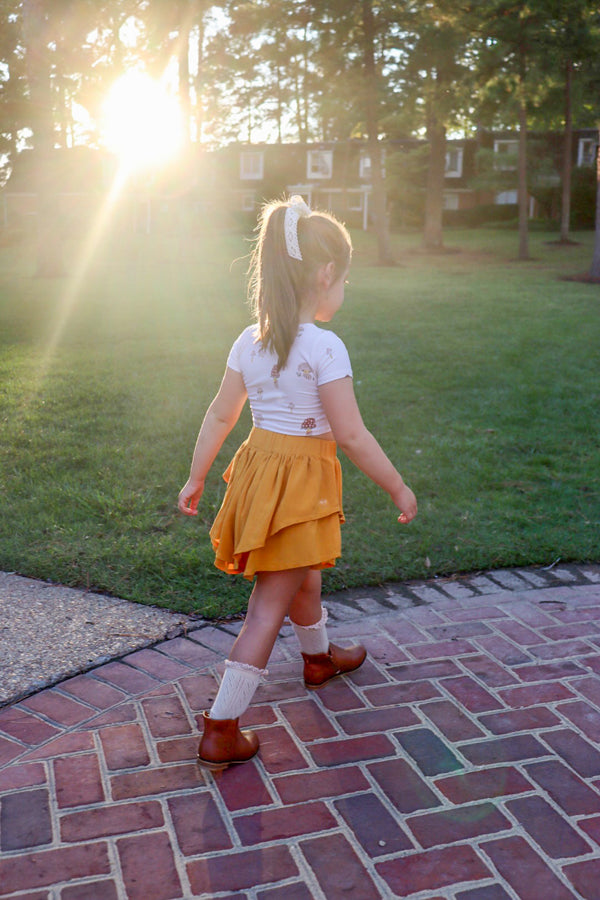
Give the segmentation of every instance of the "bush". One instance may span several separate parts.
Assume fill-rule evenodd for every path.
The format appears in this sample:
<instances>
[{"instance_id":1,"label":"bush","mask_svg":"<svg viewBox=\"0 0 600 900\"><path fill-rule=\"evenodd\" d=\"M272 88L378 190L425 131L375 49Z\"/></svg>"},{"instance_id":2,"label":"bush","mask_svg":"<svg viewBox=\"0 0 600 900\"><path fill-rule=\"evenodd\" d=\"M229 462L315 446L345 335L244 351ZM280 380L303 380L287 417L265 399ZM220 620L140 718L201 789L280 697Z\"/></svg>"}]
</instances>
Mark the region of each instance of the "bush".
<instances>
[{"instance_id":1,"label":"bush","mask_svg":"<svg viewBox=\"0 0 600 900\"><path fill-rule=\"evenodd\" d=\"M443 225L448 226L476 227L486 224L505 224L518 219L518 208L516 204L481 204L468 209L456 210L445 210L443 214Z\"/></svg>"},{"instance_id":2,"label":"bush","mask_svg":"<svg viewBox=\"0 0 600 900\"><path fill-rule=\"evenodd\" d=\"M574 168L572 174L571 194L570 227L574 229L593 229L595 225L596 187L596 171L594 166L580 166Z\"/></svg>"}]
</instances>

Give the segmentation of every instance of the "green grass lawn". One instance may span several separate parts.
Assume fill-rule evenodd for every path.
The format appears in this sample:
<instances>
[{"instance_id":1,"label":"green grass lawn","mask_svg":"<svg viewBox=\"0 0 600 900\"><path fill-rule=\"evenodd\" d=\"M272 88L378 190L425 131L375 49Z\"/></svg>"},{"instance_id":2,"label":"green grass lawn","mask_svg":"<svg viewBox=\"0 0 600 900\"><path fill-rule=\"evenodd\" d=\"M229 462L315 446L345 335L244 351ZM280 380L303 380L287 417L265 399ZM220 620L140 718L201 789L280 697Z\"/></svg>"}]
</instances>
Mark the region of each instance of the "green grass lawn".
<instances>
[{"instance_id":1,"label":"green grass lawn","mask_svg":"<svg viewBox=\"0 0 600 900\"><path fill-rule=\"evenodd\" d=\"M560 275L585 272L591 260L593 235L577 235L580 245L563 249L550 243L552 234L531 235L531 262L515 262L517 239L513 231L481 229L446 233L447 254L423 255L418 235L396 237L399 267L378 269L373 238L358 232L346 303L332 325L348 346L353 363L357 395L365 420L419 497L420 515L408 528L399 526L389 498L343 459L346 517L343 560L325 578L325 590L505 566L600 559L600 286L560 280ZM67 248L73 280L44 281L32 277L34 262L30 246L0 249L0 568L179 610L218 616L243 608L250 584L215 571L207 532L224 492L221 472L250 425L246 412L215 463L197 520L180 517L174 508L202 417L219 383L230 344L249 319L243 296L248 239L208 231L182 242L151 235L106 242L82 271L80 264L85 245Z\"/></svg>"}]
</instances>

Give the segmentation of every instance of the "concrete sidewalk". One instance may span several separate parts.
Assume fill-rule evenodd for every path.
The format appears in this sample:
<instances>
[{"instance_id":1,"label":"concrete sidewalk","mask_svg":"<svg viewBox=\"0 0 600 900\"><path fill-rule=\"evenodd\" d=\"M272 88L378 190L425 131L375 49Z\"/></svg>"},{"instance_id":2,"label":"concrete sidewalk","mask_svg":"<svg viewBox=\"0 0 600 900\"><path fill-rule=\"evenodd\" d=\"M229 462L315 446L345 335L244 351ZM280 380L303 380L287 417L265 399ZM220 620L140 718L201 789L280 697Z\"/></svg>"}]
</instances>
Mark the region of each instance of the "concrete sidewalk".
<instances>
[{"instance_id":1,"label":"concrete sidewalk","mask_svg":"<svg viewBox=\"0 0 600 900\"><path fill-rule=\"evenodd\" d=\"M270 673L243 721L258 730L262 748L254 761L213 776L194 764L201 714L215 694L218 677L239 623L208 624L79 674L0 710L0 896L22 900L179 900L198 897L231 900L329 900L408 897L417 900L600 900L600 566L566 566L543 570L502 571L466 578L396 586L329 599L331 639L340 643L363 640L370 654L362 669L315 692L306 692L292 629L284 627L269 667Z\"/></svg>"},{"instance_id":2,"label":"concrete sidewalk","mask_svg":"<svg viewBox=\"0 0 600 900\"><path fill-rule=\"evenodd\" d=\"M112 659L184 632L198 623L188 616L87 591L0 572L0 707L8 703Z\"/></svg>"}]
</instances>

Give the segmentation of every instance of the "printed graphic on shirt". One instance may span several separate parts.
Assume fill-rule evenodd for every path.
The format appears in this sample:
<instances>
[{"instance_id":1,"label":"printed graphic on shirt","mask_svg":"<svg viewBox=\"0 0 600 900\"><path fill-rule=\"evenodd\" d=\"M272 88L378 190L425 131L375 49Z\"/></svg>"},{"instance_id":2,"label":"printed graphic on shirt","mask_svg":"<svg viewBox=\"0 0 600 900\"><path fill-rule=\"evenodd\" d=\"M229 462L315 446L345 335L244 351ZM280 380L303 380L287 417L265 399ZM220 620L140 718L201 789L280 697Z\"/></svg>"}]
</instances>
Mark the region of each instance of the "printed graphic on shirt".
<instances>
[{"instance_id":1,"label":"printed graphic on shirt","mask_svg":"<svg viewBox=\"0 0 600 900\"><path fill-rule=\"evenodd\" d=\"M314 381L315 377L314 372L311 366L307 362L303 362L298 365L296 373L298 377L302 377L309 381Z\"/></svg>"},{"instance_id":2,"label":"printed graphic on shirt","mask_svg":"<svg viewBox=\"0 0 600 900\"><path fill-rule=\"evenodd\" d=\"M277 356L272 349L268 351L260 342L256 325L250 326L239 335L231 349L227 364L234 371L241 373L249 396L254 425L264 429L287 434L318 436L331 430L319 398L319 387L334 380L352 376L351 364L344 344L335 334L312 324L303 324L293 345L285 368L279 368Z\"/></svg>"}]
</instances>

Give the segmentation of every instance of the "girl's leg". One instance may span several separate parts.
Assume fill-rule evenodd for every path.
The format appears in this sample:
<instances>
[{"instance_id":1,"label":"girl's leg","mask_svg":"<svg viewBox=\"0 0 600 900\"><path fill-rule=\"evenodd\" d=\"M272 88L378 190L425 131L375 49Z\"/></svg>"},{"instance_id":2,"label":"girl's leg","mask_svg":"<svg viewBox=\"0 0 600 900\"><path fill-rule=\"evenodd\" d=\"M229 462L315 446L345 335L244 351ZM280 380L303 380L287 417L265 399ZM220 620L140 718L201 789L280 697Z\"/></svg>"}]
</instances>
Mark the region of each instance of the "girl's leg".
<instances>
[{"instance_id":1,"label":"girl's leg","mask_svg":"<svg viewBox=\"0 0 600 900\"><path fill-rule=\"evenodd\" d=\"M210 713L212 719L237 719L248 706L259 683L285 616L292 600L305 576L306 568L287 571L258 573L255 585L249 600L248 609L243 626L232 648L218 693Z\"/></svg>"},{"instance_id":2,"label":"girl's leg","mask_svg":"<svg viewBox=\"0 0 600 900\"><path fill-rule=\"evenodd\" d=\"M308 654L314 654L327 653L329 644L326 628L327 612L321 605L321 570L309 570L290 606L289 613L291 622L303 653Z\"/></svg>"},{"instance_id":3,"label":"girl's leg","mask_svg":"<svg viewBox=\"0 0 600 900\"><path fill-rule=\"evenodd\" d=\"M366 656L366 650L360 645L355 645L349 648L341 648L329 642L326 626L328 612L321 606L321 572L317 570L309 570L290 606L290 618L300 645L304 662L304 678L306 686L310 688L320 687L336 676L353 671L361 665Z\"/></svg>"},{"instance_id":4,"label":"girl's leg","mask_svg":"<svg viewBox=\"0 0 600 900\"><path fill-rule=\"evenodd\" d=\"M301 568L278 572L259 572L250 598L244 624L232 648L229 659L261 669L265 667L284 619L310 570Z\"/></svg>"},{"instance_id":5,"label":"girl's leg","mask_svg":"<svg viewBox=\"0 0 600 900\"><path fill-rule=\"evenodd\" d=\"M259 573L250 599L244 624L233 646L218 693L210 713L205 713L205 728L198 752L198 759L201 765L214 769L220 769L232 763L241 763L253 757L258 749L258 738L251 730L240 731L237 720L250 703L268 660L285 615L306 574L306 568L281 572Z\"/></svg>"},{"instance_id":6,"label":"girl's leg","mask_svg":"<svg viewBox=\"0 0 600 900\"><path fill-rule=\"evenodd\" d=\"M308 569L304 578L289 607L289 615L292 622L300 626L311 626L321 618L321 592L322 582L321 571Z\"/></svg>"}]
</instances>

